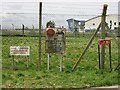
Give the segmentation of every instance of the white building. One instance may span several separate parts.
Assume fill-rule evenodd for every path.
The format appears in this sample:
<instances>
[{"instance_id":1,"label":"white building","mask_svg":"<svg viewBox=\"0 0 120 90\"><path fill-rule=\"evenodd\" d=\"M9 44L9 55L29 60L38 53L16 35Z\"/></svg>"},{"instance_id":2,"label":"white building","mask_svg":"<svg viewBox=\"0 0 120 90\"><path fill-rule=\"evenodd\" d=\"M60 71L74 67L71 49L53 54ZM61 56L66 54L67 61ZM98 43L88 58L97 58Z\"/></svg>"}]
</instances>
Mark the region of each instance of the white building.
<instances>
[{"instance_id":1,"label":"white building","mask_svg":"<svg viewBox=\"0 0 120 90\"><path fill-rule=\"evenodd\" d=\"M101 21L101 16L97 16L95 17L94 17L90 19L85 22L85 30L97 29L97 28ZM120 26L120 15L107 15L106 18L106 23L108 23L109 28L111 24L111 28L112 30L116 28L114 27L118 27L119 24Z\"/></svg>"}]
</instances>

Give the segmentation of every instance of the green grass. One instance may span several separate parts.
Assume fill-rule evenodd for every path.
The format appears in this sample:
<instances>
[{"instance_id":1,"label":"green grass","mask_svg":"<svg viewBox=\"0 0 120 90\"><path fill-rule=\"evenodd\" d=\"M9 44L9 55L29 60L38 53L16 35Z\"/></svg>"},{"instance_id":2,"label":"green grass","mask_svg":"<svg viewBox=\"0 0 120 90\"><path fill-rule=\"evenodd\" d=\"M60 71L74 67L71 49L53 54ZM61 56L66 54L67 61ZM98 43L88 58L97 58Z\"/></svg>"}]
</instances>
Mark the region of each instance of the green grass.
<instances>
[{"instance_id":1,"label":"green grass","mask_svg":"<svg viewBox=\"0 0 120 90\"><path fill-rule=\"evenodd\" d=\"M69 37L66 38L66 51L64 55L63 56L63 70L61 73L59 70L59 58L60 56L55 54L51 55L51 67L49 71L47 69L47 54L45 53L44 46L44 38L42 38L42 57L41 66L37 68L38 60L38 37L2 37L2 64L3 68L2 73L2 87L5 88L11 87L14 88L35 88L33 87L40 88L84 88L96 86L106 86L117 85L118 83L118 75L117 71L115 71L109 72L109 67L108 48L106 45L106 56L105 69L103 72L98 70L98 61L97 48L97 44L98 38L95 38L95 39L92 44L88 51L74 72L70 71L78 59L80 55L86 46L89 40L91 35L87 35L83 37L81 35L79 38ZM30 46L30 55L29 59L30 59L29 65L29 69L26 69L26 61L25 63L26 58L22 56L15 56L15 66L20 69L12 71L11 66L11 62L12 58L9 54L9 50L10 46ZM113 40L111 38L112 42L112 63L113 68L115 68L117 64L117 56L118 58L117 50L118 50L117 46Z\"/></svg>"}]
</instances>

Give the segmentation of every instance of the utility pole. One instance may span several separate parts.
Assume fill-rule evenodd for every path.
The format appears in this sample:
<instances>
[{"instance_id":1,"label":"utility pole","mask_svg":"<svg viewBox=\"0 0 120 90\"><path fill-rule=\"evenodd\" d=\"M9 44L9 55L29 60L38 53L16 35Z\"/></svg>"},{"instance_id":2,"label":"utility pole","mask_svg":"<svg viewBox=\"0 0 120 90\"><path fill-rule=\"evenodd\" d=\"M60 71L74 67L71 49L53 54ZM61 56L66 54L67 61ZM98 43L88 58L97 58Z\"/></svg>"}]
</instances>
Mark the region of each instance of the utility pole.
<instances>
[{"instance_id":1,"label":"utility pole","mask_svg":"<svg viewBox=\"0 0 120 90\"><path fill-rule=\"evenodd\" d=\"M42 2L40 2L39 5L39 55L38 68L41 64L41 31L42 19Z\"/></svg>"},{"instance_id":2,"label":"utility pole","mask_svg":"<svg viewBox=\"0 0 120 90\"><path fill-rule=\"evenodd\" d=\"M106 18L107 6L109 5L105 4L104 3L103 10L103 11L101 19L101 39L105 39L106 31L105 29L106 25ZM103 69L104 69L105 55L105 45L101 45L101 48L100 53L101 51L100 56L100 60L101 58L100 63L100 68Z\"/></svg>"}]
</instances>

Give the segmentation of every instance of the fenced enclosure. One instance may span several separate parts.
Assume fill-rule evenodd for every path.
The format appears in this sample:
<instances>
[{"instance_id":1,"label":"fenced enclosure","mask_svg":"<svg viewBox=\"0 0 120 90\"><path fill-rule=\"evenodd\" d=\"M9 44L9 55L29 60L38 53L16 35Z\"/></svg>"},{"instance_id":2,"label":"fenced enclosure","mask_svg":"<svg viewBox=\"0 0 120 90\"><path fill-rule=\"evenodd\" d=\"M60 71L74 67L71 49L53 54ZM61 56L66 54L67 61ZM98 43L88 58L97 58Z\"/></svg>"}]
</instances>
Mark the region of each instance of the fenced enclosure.
<instances>
[{"instance_id":1,"label":"fenced enclosure","mask_svg":"<svg viewBox=\"0 0 120 90\"><path fill-rule=\"evenodd\" d=\"M7 87L39 87L37 88L44 87L59 87L59 88L63 87L84 88L88 87L97 86L116 85L118 77L117 75L117 71L114 71L118 63L118 45L113 36L118 39L117 36L117 27L119 24L118 17L118 3L114 2L115 3L108 3L109 8L107 12L108 17L111 16L111 19L107 18L107 22L109 27L111 27L110 33L106 33L106 38L111 40L112 44L111 43L112 53L112 64L113 70L110 74L109 69L109 54L108 47L106 47L105 57L105 68L104 72L99 71L98 62L98 52L97 48L99 43L97 43L100 38L101 34L101 29L97 34L94 39L91 45L74 72L72 72L72 68L80 56L83 51L86 47L91 38L97 29L98 25L97 21L99 20L97 16L101 16L103 3L92 2L88 3L87 2L75 3L71 3L43 2L42 13L41 46L41 65L38 67L39 53L39 3L2 3L2 4L4 12L3 12L1 29L2 33L1 32L2 40L2 64L3 74L2 72L3 79L3 83L2 87L6 88ZM60 74L59 70L60 66L59 65L59 54L50 54L51 62L51 68L49 72L47 69L47 54L45 51L45 38L46 24L50 21L54 21L56 29L62 27L66 28L66 47L65 52L63 55L63 70ZM10 55L10 46L30 46L29 68L26 68L26 63L25 58L27 57L21 56L15 56L15 65L14 72L11 68L12 59ZM69 18L71 23L70 25L68 22ZM14 9L15 6L19 9ZM89 20L96 20L93 22ZM7 7L11 7L11 11L9 8ZM112 19L112 25L110 22ZM115 24L116 21L116 26Z\"/></svg>"}]
</instances>

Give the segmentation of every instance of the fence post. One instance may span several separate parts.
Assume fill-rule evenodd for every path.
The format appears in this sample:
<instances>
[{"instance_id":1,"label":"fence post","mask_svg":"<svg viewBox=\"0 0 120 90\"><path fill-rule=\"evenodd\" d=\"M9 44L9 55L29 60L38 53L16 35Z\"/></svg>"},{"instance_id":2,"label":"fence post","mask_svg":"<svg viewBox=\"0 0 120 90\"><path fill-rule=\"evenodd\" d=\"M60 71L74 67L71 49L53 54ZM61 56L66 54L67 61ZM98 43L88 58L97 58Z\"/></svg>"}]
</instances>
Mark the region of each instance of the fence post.
<instances>
[{"instance_id":1,"label":"fence post","mask_svg":"<svg viewBox=\"0 0 120 90\"><path fill-rule=\"evenodd\" d=\"M22 24L22 35L24 35L24 24Z\"/></svg>"},{"instance_id":2,"label":"fence post","mask_svg":"<svg viewBox=\"0 0 120 90\"><path fill-rule=\"evenodd\" d=\"M101 19L101 39L105 39L105 32L106 34L105 28L106 24L105 26L106 22L105 23L106 19L106 14L107 8L107 4L104 4L103 9L103 11ZM100 59L100 68L103 69L104 69L104 65L105 57L105 45L101 45L101 50L99 51L101 51L100 55L101 53L100 57L101 61Z\"/></svg>"},{"instance_id":3,"label":"fence post","mask_svg":"<svg viewBox=\"0 0 120 90\"><path fill-rule=\"evenodd\" d=\"M41 31L42 19L42 2L40 2L39 5L39 56L38 67L41 63Z\"/></svg>"}]
</instances>

